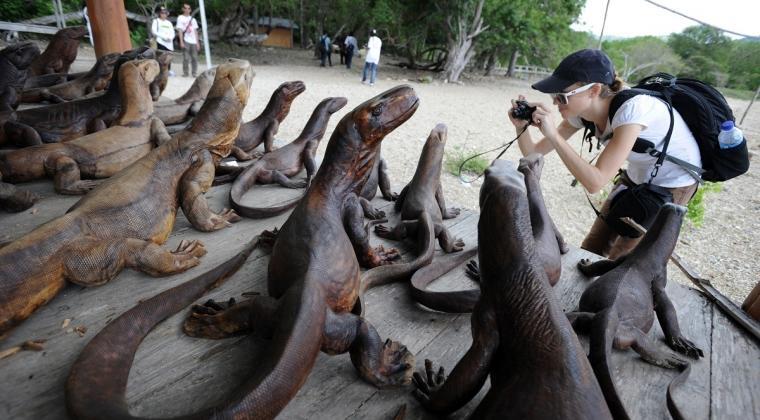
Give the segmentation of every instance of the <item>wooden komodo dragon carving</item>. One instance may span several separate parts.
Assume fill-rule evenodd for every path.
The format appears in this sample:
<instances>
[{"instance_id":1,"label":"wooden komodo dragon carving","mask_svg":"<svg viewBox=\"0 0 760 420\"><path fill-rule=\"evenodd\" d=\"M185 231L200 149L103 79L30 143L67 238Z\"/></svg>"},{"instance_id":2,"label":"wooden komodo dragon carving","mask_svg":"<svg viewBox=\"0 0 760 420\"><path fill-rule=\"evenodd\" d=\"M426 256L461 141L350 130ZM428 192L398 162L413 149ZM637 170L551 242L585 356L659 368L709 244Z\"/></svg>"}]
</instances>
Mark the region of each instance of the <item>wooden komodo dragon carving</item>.
<instances>
[{"instance_id":1,"label":"wooden komodo dragon carving","mask_svg":"<svg viewBox=\"0 0 760 420\"><path fill-rule=\"evenodd\" d=\"M456 217L461 211L457 208L446 208L440 178L443 157L447 134L447 127L443 124L438 124L430 133L423 148L417 168L412 180L401 192L395 202L395 210L401 214L401 222L392 230L383 225L375 225L375 233L379 236L387 239L402 240L410 233L414 233L414 225L403 221L415 221L421 212L428 212L435 226L435 234L442 249L448 253L460 251L464 248L464 242L460 239L452 237L443 224L443 220Z\"/></svg>"},{"instance_id":2,"label":"wooden komodo dragon carving","mask_svg":"<svg viewBox=\"0 0 760 420\"><path fill-rule=\"evenodd\" d=\"M364 212L365 217L375 220L385 218L385 212L377 209L372 206L371 201L376 196L378 187L384 199L388 201L394 201L398 198L398 194L391 191L391 185L386 162L382 157L379 151L368 179L360 194L360 199Z\"/></svg>"},{"instance_id":3,"label":"wooden komodo dragon carving","mask_svg":"<svg viewBox=\"0 0 760 420\"><path fill-rule=\"evenodd\" d=\"M331 115L344 107L348 101L345 97L325 98L318 104L300 135L292 142L265 155L243 170L235 180L230 190L230 206L241 216L255 218L272 217L294 207L302 197L298 197L280 205L272 207L257 207L242 205L242 199L245 193L258 182L264 184L276 183L287 188L303 188L308 186L317 169L315 158L316 151L325 132ZM307 176L306 181L290 179L306 168Z\"/></svg>"},{"instance_id":4,"label":"wooden komodo dragon carving","mask_svg":"<svg viewBox=\"0 0 760 420\"><path fill-rule=\"evenodd\" d=\"M35 76L53 73L68 73L71 64L75 61L78 51L79 44L81 40L88 32L86 27L82 26L75 26L62 29L55 34L42 54L36 59L33 62L29 69L29 76Z\"/></svg>"},{"instance_id":5,"label":"wooden komodo dragon carving","mask_svg":"<svg viewBox=\"0 0 760 420\"><path fill-rule=\"evenodd\" d=\"M88 94L106 89L113 74L114 66L120 55L119 53L111 53L104 55L97 59L96 64L84 75L75 79L51 86L47 87L31 88L26 89L19 95L19 102L30 103L46 101L54 103L59 103L73 100L81 98Z\"/></svg>"},{"instance_id":6,"label":"wooden komodo dragon carving","mask_svg":"<svg viewBox=\"0 0 760 420\"><path fill-rule=\"evenodd\" d=\"M27 77L27 69L35 58L39 56L39 49L33 42L23 42L3 48L0 52L0 111L11 111L17 107L17 90L22 88Z\"/></svg>"},{"instance_id":7,"label":"wooden komodo dragon carving","mask_svg":"<svg viewBox=\"0 0 760 420\"><path fill-rule=\"evenodd\" d=\"M483 291L471 317L472 345L445 380L443 367L436 373L430 360L425 362L425 375L414 373L415 395L425 408L439 415L453 413L474 398L490 375L490 389L470 418L485 419L611 419L610 411L584 351L553 292L537 254L529 214L524 177L509 162L497 160L486 172L480 195L481 214L478 226L479 256L481 268L481 287Z\"/></svg>"},{"instance_id":8,"label":"wooden komodo dragon carving","mask_svg":"<svg viewBox=\"0 0 760 420\"><path fill-rule=\"evenodd\" d=\"M22 209L31 206L34 202L20 203L21 193L10 194L12 187L4 182L18 183L49 177L54 179L56 191L62 194L85 194L97 185L98 181L84 178L102 179L112 176L147 154L154 148L170 140L163 123L152 115L153 104L148 87L158 73L158 65L155 60L134 60L120 66L119 82L121 86L123 104L120 115L112 126L106 129L68 142L39 145L11 151L0 156L0 203L0 207ZM9 197L4 197L3 190L8 190Z\"/></svg>"},{"instance_id":9,"label":"wooden komodo dragon carving","mask_svg":"<svg viewBox=\"0 0 760 420\"><path fill-rule=\"evenodd\" d=\"M167 86L170 68L173 56L172 52L160 50L155 50L155 59L158 61L160 69L159 74L151 84L150 89L153 101L157 101Z\"/></svg>"},{"instance_id":10,"label":"wooden komodo dragon carving","mask_svg":"<svg viewBox=\"0 0 760 420\"><path fill-rule=\"evenodd\" d=\"M259 155L253 152L258 145L264 144L265 153L271 152L274 148L273 144L275 136L279 130L279 126L289 113L292 101L306 89L305 85L302 81L283 82L273 93L265 109L258 117L242 125L232 153L239 160L249 160Z\"/></svg>"},{"instance_id":11,"label":"wooden komodo dragon carving","mask_svg":"<svg viewBox=\"0 0 760 420\"><path fill-rule=\"evenodd\" d=\"M568 252L568 247L547 211L540 186L540 179L544 161L542 154L532 154L520 160L517 170L523 174L527 194L530 222L536 247L536 256L544 269L551 286L557 285L561 274L561 254ZM446 312L471 312L479 299L480 289L457 291L425 291L426 286L442 275L460 265L476 253L478 249L472 249L461 255L441 257L422 269L417 271L411 279L412 295L417 302L431 309ZM477 260L472 260L467 265L466 274L475 281L481 282Z\"/></svg>"},{"instance_id":12,"label":"wooden komodo dragon carving","mask_svg":"<svg viewBox=\"0 0 760 420\"><path fill-rule=\"evenodd\" d=\"M703 357L703 352L681 334L675 309L665 290L667 279L667 262L676 245L686 208L668 203L661 208L653 224L636 247L628 254L615 260L604 259L592 263L587 259L580 260L578 267L586 276L601 276L585 290L581 297L577 312L567 313L576 330L588 332L590 336L590 359L615 419L625 419L629 417L616 391L609 363L609 356L613 346L621 350L631 348L639 354L643 360L655 365L667 368L685 369L689 366L686 361L666 351L660 350L647 334L653 325L655 312L665 337L666 344L674 350L693 358ZM678 411L676 407L669 403L670 410Z\"/></svg>"},{"instance_id":13,"label":"wooden komodo dragon carving","mask_svg":"<svg viewBox=\"0 0 760 420\"><path fill-rule=\"evenodd\" d=\"M367 101L342 118L328 144L324 160L307 193L276 236L268 269L269 296L256 296L239 304L221 306L212 301L197 307L184 324L185 331L193 336L219 338L254 332L272 339L271 346L247 381L222 404L188 416L194 418L272 419L285 407L306 380L321 350L329 354L350 353L352 362L363 379L377 386L387 386L405 383L410 379L413 357L405 347L390 340L383 342L368 321L350 312L356 307L360 280L359 261L366 261L375 266L387 263L387 256L378 254L370 247L357 194L366 180L376 152L384 136L411 117L419 101L410 86L399 86ZM181 291L181 285L176 290L141 304L103 329L87 346L73 367L67 382L67 406L72 417L80 419L103 418L131 419L125 400L126 384L135 353L142 339L158 322L191 302L195 296ZM403 276L431 259L434 245L430 220L423 215L420 231L423 253L409 264L384 265L368 271L363 276Z\"/></svg>"},{"instance_id":14,"label":"wooden komodo dragon carving","mask_svg":"<svg viewBox=\"0 0 760 420\"><path fill-rule=\"evenodd\" d=\"M236 60L219 66L214 85L204 106L212 112L202 112L203 118L194 120L190 127L103 183L78 202L64 215L47 223L0 249L0 335L24 320L38 307L53 298L68 281L86 286L102 285L112 279L126 266L154 276L168 275L184 271L198 264L205 250L199 241L183 241L175 252L161 248L172 230L179 206L192 225L202 231L219 230L240 218L232 211L212 212L203 194L213 181L215 161L228 154L238 130L241 114L249 95L252 71L247 61Z\"/></svg>"},{"instance_id":15,"label":"wooden komodo dragon carving","mask_svg":"<svg viewBox=\"0 0 760 420\"><path fill-rule=\"evenodd\" d=\"M111 83L105 93L92 97L42 107L11 112L0 112L0 144L9 143L21 147L72 140L76 138L107 128L121 112L122 98L118 80L118 68L125 62L136 59L150 59L154 58L153 50L141 48L129 51L121 55L114 67Z\"/></svg>"},{"instance_id":16,"label":"wooden komodo dragon carving","mask_svg":"<svg viewBox=\"0 0 760 420\"><path fill-rule=\"evenodd\" d=\"M196 115L207 95L209 90L213 83L215 75L215 67L201 73L195 80L187 92L178 98L167 103L158 102L154 104L154 115L162 121L166 125L183 123Z\"/></svg>"}]
</instances>

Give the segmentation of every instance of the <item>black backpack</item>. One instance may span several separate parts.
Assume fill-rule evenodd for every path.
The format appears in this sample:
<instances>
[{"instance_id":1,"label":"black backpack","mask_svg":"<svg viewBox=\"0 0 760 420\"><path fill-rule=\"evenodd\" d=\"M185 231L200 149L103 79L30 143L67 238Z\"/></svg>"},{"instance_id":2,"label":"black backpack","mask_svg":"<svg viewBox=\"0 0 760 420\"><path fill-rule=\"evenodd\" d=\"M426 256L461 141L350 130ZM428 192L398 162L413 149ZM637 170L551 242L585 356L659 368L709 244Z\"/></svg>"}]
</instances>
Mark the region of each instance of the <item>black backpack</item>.
<instances>
[{"instance_id":1,"label":"black backpack","mask_svg":"<svg viewBox=\"0 0 760 420\"><path fill-rule=\"evenodd\" d=\"M713 182L725 181L747 172L749 168L749 159L746 138L737 146L721 150L718 140L721 124L725 121L735 121L733 112L722 95L713 87L698 80L685 78L681 79L666 73L658 73L643 79L634 87L617 93L610 104L609 113L610 121L623 103L635 96L644 94L656 97L666 102L671 113L670 129L666 137L662 153L654 149L654 144L638 137L632 151L638 153L646 153L658 158L656 166L657 170L666 159L681 166L697 178ZM698 143L702 162L702 169L679 159L667 155L666 151L673 125L672 106L676 109L682 117ZM587 131L594 132L594 123L582 120ZM584 134L584 138L590 139L590 135Z\"/></svg>"}]
</instances>

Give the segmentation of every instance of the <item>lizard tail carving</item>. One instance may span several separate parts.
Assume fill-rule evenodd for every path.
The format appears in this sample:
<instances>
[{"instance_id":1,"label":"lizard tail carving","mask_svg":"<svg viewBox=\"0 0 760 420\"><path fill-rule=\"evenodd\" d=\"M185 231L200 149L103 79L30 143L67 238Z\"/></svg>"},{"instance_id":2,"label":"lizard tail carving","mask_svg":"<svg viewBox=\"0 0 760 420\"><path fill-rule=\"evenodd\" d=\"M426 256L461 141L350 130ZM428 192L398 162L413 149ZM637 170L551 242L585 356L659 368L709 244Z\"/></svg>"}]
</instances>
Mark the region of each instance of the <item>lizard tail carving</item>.
<instances>
[{"instance_id":1,"label":"lizard tail carving","mask_svg":"<svg viewBox=\"0 0 760 420\"><path fill-rule=\"evenodd\" d=\"M627 420L630 418L620 398L615 386L614 380L611 373L609 359L618 324L618 315L614 308L610 308L595 315L591 325L590 338L590 362L601 387L605 399L614 419L619 420Z\"/></svg>"},{"instance_id":2,"label":"lizard tail carving","mask_svg":"<svg viewBox=\"0 0 760 420\"><path fill-rule=\"evenodd\" d=\"M248 206L241 204L243 195L256 183L258 175L258 169L255 165L251 165L238 175L230 191L230 199L231 207L240 215L249 218L261 218L272 217L282 213L296 206L305 194L305 192L276 206L261 208Z\"/></svg>"},{"instance_id":3,"label":"lizard tail carving","mask_svg":"<svg viewBox=\"0 0 760 420\"><path fill-rule=\"evenodd\" d=\"M119 419L134 418L129 415L125 396L129 372L136 352L142 340L159 323L182 309L233 274L240 268L259 243L258 235L231 259L191 280L161 293L137 305L109 324L90 341L73 365L65 386L66 392L67 408L72 417L82 419L108 418ZM209 417L212 412L208 412L203 415Z\"/></svg>"}]
</instances>

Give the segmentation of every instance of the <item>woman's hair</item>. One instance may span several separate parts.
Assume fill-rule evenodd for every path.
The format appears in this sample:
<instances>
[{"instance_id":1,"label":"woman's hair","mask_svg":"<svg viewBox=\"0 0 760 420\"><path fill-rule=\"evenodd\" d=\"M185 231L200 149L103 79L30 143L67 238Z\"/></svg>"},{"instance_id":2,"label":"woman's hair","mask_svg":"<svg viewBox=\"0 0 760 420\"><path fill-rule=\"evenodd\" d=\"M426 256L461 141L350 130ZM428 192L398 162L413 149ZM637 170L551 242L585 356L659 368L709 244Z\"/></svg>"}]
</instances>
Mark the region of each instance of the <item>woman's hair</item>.
<instances>
[{"instance_id":1,"label":"woman's hair","mask_svg":"<svg viewBox=\"0 0 760 420\"><path fill-rule=\"evenodd\" d=\"M624 89L626 85L624 80L617 75L615 75L615 78L612 84L608 85L604 85L600 96L604 98L607 97L613 96L617 93Z\"/></svg>"}]
</instances>

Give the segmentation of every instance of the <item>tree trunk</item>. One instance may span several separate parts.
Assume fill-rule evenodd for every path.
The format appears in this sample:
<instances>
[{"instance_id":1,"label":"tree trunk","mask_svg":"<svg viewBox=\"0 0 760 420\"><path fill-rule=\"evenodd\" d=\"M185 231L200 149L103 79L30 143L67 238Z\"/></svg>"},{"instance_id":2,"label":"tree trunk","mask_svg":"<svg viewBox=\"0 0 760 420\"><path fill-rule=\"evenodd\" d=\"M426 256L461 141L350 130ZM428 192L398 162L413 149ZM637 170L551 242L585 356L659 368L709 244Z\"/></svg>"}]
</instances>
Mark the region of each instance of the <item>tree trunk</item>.
<instances>
[{"instance_id":1,"label":"tree trunk","mask_svg":"<svg viewBox=\"0 0 760 420\"><path fill-rule=\"evenodd\" d=\"M306 42L304 34L304 28L305 24L304 15L304 0L300 0L300 15L299 20L300 26L299 31L300 29L300 38L301 48L304 49L306 48Z\"/></svg>"},{"instance_id":2,"label":"tree trunk","mask_svg":"<svg viewBox=\"0 0 760 420\"><path fill-rule=\"evenodd\" d=\"M472 58L475 52L474 45L475 38L489 27L483 27L482 11L485 0L479 0L477 6L472 22L468 25L465 21L465 17L461 14L457 16L457 27L452 26L452 17L448 16L447 23L449 30L449 47L448 58L444 68L444 79L450 82L458 82L461 75L467 65Z\"/></svg>"},{"instance_id":3,"label":"tree trunk","mask_svg":"<svg viewBox=\"0 0 760 420\"><path fill-rule=\"evenodd\" d=\"M508 77L514 77L515 69L517 60L519 56L519 52L516 48L512 53L509 64L509 66L507 74Z\"/></svg>"},{"instance_id":4,"label":"tree trunk","mask_svg":"<svg viewBox=\"0 0 760 420\"><path fill-rule=\"evenodd\" d=\"M493 49L488 55L486 63L486 67L484 75L487 76L492 76L496 67L496 59L498 51L498 49Z\"/></svg>"}]
</instances>

